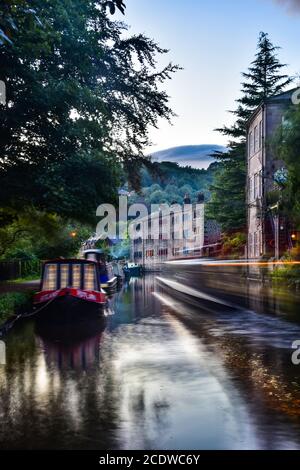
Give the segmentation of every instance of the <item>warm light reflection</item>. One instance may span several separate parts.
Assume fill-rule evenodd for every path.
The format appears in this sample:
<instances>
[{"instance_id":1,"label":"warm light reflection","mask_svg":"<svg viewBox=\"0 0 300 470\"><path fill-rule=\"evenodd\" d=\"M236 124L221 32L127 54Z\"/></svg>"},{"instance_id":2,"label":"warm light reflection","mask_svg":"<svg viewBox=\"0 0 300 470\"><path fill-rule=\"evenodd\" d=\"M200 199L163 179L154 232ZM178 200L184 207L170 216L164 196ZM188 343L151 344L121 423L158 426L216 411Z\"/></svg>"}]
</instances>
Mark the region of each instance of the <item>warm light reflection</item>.
<instances>
[{"instance_id":1,"label":"warm light reflection","mask_svg":"<svg viewBox=\"0 0 300 470\"><path fill-rule=\"evenodd\" d=\"M258 262L246 261L244 262L227 262L207 263L203 263L204 266L209 266L213 265L222 266L261 266L282 265L300 265L300 261L284 261L264 262Z\"/></svg>"},{"instance_id":2,"label":"warm light reflection","mask_svg":"<svg viewBox=\"0 0 300 470\"><path fill-rule=\"evenodd\" d=\"M41 394L45 394L48 390L49 380L45 358L43 355L40 355L38 359L37 367L36 372L36 387L37 393Z\"/></svg>"},{"instance_id":3,"label":"warm light reflection","mask_svg":"<svg viewBox=\"0 0 300 470\"><path fill-rule=\"evenodd\" d=\"M293 265L300 265L300 261L284 261L280 260L271 262L265 261L267 262L259 261L221 261L203 262L200 260L187 259L187 260L172 261L166 264L178 264L176 263L188 264L197 263L203 266L272 266L276 265L280 266Z\"/></svg>"}]
</instances>

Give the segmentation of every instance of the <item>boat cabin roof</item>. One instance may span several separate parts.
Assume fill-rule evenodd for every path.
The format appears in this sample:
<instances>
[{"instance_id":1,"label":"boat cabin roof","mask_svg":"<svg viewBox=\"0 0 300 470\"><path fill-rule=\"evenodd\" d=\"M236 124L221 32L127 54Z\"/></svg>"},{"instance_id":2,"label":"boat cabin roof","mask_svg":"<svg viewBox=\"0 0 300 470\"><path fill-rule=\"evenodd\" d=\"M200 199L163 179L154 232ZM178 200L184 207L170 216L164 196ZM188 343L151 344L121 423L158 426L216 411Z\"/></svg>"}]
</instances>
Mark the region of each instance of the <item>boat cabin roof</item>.
<instances>
[{"instance_id":1,"label":"boat cabin roof","mask_svg":"<svg viewBox=\"0 0 300 470\"><path fill-rule=\"evenodd\" d=\"M97 264L96 261L92 260L82 259L71 259L57 258L59 259L49 260L45 261L44 264L67 264L86 264L88 263L96 265Z\"/></svg>"},{"instance_id":2,"label":"boat cabin roof","mask_svg":"<svg viewBox=\"0 0 300 470\"><path fill-rule=\"evenodd\" d=\"M128 262L127 265L128 269L129 268L139 267L139 265L133 262Z\"/></svg>"},{"instance_id":3,"label":"boat cabin roof","mask_svg":"<svg viewBox=\"0 0 300 470\"><path fill-rule=\"evenodd\" d=\"M65 288L72 288L95 291L100 291L100 281L98 265L96 261L81 259L64 259L60 258L58 259L50 260L46 261L43 265L41 284L40 291L46 291L57 290Z\"/></svg>"}]
</instances>

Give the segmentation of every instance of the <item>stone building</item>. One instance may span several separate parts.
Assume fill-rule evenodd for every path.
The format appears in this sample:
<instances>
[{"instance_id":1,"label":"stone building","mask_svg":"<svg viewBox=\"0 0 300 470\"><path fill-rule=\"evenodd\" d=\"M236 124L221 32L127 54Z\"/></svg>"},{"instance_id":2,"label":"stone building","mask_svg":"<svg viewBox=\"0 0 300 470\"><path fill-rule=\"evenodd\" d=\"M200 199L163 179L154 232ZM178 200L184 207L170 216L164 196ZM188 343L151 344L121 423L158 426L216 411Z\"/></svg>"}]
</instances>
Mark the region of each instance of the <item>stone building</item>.
<instances>
[{"instance_id":1,"label":"stone building","mask_svg":"<svg viewBox=\"0 0 300 470\"><path fill-rule=\"evenodd\" d=\"M277 160L273 152L270 143L276 131L283 121L286 110L292 103L292 99L295 89L294 89L265 100L255 111L248 122L247 141L247 230L248 234L247 251L247 257L251 259L259 259L263 257L274 258L279 258L281 254L292 246L291 231L287 221L279 212L280 188L276 181L276 175L284 169L283 161Z\"/></svg>"},{"instance_id":2,"label":"stone building","mask_svg":"<svg viewBox=\"0 0 300 470\"><path fill-rule=\"evenodd\" d=\"M216 252L220 244L221 233L220 228L216 222L209 220L205 222L204 200L202 195L199 195L198 202L192 205L188 196L186 195L183 206L177 206L178 210L170 213L161 210L153 213L147 217L134 222L135 229L139 232L140 236L136 237L131 243L131 257L134 262L141 264L147 269L154 270L163 262L170 260L188 257L193 257L208 256Z\"/></svg>"}]
</instances>

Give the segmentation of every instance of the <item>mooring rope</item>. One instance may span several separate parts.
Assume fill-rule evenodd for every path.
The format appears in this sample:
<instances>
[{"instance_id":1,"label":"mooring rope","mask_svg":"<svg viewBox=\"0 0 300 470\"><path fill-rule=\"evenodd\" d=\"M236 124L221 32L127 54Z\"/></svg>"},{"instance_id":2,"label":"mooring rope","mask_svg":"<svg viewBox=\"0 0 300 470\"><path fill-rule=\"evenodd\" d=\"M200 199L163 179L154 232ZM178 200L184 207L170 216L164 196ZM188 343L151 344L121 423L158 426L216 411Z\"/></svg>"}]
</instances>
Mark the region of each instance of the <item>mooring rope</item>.
<instances>
[{"instance_id":1,"label":"mooring rope","mask_svg":"<svg viewBox=\"0 0 300 470\"><path fill-rule=\"evenodd\" d=\"M34 316L50 305L55 299L54 297L53 299L51 299L44 305L38 309L33 311L29 313L22 313L14 316L11 320L7 320L0 328L0 338L3 338L15 324L19 319L24 318L28 318Z\"/></svg>"}]
</instances>

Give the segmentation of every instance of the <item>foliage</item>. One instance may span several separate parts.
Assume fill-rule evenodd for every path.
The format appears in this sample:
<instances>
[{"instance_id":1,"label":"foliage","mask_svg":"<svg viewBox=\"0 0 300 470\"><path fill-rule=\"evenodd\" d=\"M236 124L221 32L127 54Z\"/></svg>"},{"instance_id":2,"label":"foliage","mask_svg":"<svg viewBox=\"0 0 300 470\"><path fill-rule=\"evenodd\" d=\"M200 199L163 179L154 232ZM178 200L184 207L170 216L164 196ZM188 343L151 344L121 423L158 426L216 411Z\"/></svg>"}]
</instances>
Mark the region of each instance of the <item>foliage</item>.
<instances>
[{"instance_id":1,"label":"foliage","mask_svg":"<svg viewBox=\"0 0 300 470\"><path fill-rule=\"evenodd\" d=\"M82 201L86 189L89 202L89 187L95 188L93 212L103 200L104 194L103 185L107 185L112 189L106 194L105 201L109 201L117 186L116 173L121 164L131 168L138 168L143 160L143 148L148 142L148 128L157 124L158 118L170 119L172 112L168 106L168 95L159 87L178 67L170 64L160 71L156 70L156 56L168 52L142 34L129 37L126 25L111 20L96 0L48 0L41 2L34 0L30 4L40 19L41 25L36 23L28 24L24 9L16 9L15 16L19 27L15 32L13 45L5 44L0 48L1 78L7 84L7 106L0 106L0 178L5 184L5 190L1 194L0 203L8 202L14 206L33 204L43 210L50 200L51 208L61 215L73 217ZM75 190L76 196L63 205L53 182L84 159L92 171L87 171L87 179L82 178L80 191ZM77 180L74 184L63 184L59 191L73 190ZM85 209L79 218L90 217ZM38 190L30 191L31 185ZM22 188L25 180L28 187ZM103 184L99 184L100 174ZM26 181L21 175L26 174Z\"/></svg>"},{"instance_id":2,"label":"foliage","mask_svg":"<svg viewBox=\"0 0 300 470\"><path fill-rule=\"evenodd\" d=\"M228 258L226 257L235 258L239 258L244 255L244 249L246 241L246 237L245 233L241 232L237 232L230 235L225 235L223 238L221 257L223 257Z\"/></svg>"},{"instance_id":3,"label":"foliage","mask_svg":"<svg viewBox=\"0 0 300 470\"><path fill-rule=\"evenodd\" d=\"M282 68L286 66L280 63L277 56L277 47L273 46L267 34L262 32L259 37L256 55L247 72L242 74L244 80L241 85L241 97L237 100L238 106L236 110L232 112L237 119L232 127L224 127L217 130L229 138L229 150L226 154L218 152L215 156L220 161L221 165L211 189L212 193L212 203L210 209L210 215L219 222L225 232L231 229L239 230L244 228L246 224L246 204L245 200L246 174L246 131L249 118L262 101L271 96L280 93L292 80L282 73Z\"/></svg>"},{"instance_id":4,"label":"foliage","mask_svg":"<svg viewBox=\"0 0 300 470\"><path fill-rule=\"evenodd\" d=\"M19 215L15 215L12 223L0 228L0 254L2 259L25 259L29 260L53 258L60 256L68 257L76 255L82 243L90 234L92 228L71 221L67 222L55 214L37 211L31 208Z\"/></svg>"},{"instance_id":5,"label":"foliage","mask_svg":"<svg viewBox=\"0 0 300 470\"><path fill-rule=\"evenodd\" d=\"M32 8L32 2L25 0L1 0L0 23L0 46L6 43L13 44L13 40L14 32L18 30L20 26L17 20L21 16L18 14L22 13L26 15L27 22L32 23L33 20L42 27L42 24L36 13L36 10ZM117 8L124 15L126 6L122 0L99 0L99 3L102 3L104 8L108 8L111 14L113 15Z\"/></svg>"},{"instance_id":6,"label":"foliage","mask_svg":"<svg viewBox=\"0 0 300 470\"><path fill-rule=\"evenodd\" d=\"M173 114L168 104L169 98L161 86L179 68L169 63L161 71L156 68L157 58L168 52L142 34L131 36L126 25L112 20L108 13L125 12L125 3L120 0L47 0L43 2L22 0L11 1L3 0L0 21L3 34L0 50L0 79L6 83L7 104L0 106L0 233L1 257L23 252L27 256L45 256L72 253L78 248L79 240L71 240L67 233L75 223L76 231L80 232L79 224L94 224L96 207L103 202L115 202L120 176L126 167L134 188L139 185L139 167L149 162L143 155L143 148L149 143L148 126L156 126L159 118L170 119ZM48 236L44 231L40 237L38 221L36 232L23 216L32 210L45 217L52 226ZM53 227L56 236L49 236Z\"/></svg>"},{"instance_id":7,"label":"foliage","mask_svg":"<svg viewBox=\"0 0 300 470\"><path fill-rule=\"evenodd\" d=\"M0 294L0 322L5 322L8 318L22 309L29 303L30 298L30 294L26 293L19 293L13 292L15 293L8 293Z\"/></svg>"},{"instance_id":8,"label":"foliage","mask_svg":"<svg viewBox=\"0 0 300 470\"><path fill-rule=\"evenodd\" d=\"M245 223L245 204L244 195L245 191L246 169L244 161L245 158L243 154L239 152L239 145L234 150L232 149L228 158L224 158L215 174L213 182L210 189L212 195L207 208L207 216L218 221L225 233L229 233L235 231L243 230ZM244 183L243 187L240 182Z\"/></svg>"},{"instance_id":9,"label":"foliage","mask_svg":"<svg viewBox=\"0 0 300 470\"><path fill-rule=\"evenodd\" d=\"M147 167L142 168L141 175L141 184L142 188L140 193L136 193L130 197L130 203L139 202L143 202L147 205L166 203L170 204L177 203L182 204L185 194L188 193L192 201L196 203L199 192L202 192L208 201L210 196L209 187L213 180L213 176L217 170L218 164L212 163L208 169L196 169L189 167L180 167L177 163L167 162L161 163L155 163L154 169L151 172Z\"/></svg>"},{"instance_id":10,"label":"foliage","mask_svg":"<svg viewBox=\"0 0 300 470\"><path fill-rule=\"evenodd\" d=\"M288 110L283 123L273 141L272 144L276 157L284 162L287 169L286 180L282 186L282 198L284 203L282 208L292 222L299 231L300 227L300 104L296 105L292 105L290 109Z\"/></svg>"},{"instance_id":11,"label":"foliage","mask_svg":"<svg viewBox=\"0 0 300 470\"><path fill-rule=\"evenodd\" d=\"M111 1L104 1L104 5L109 8L110 12L112 15L116 12L116 8L120 10L122 14L125 14L125 10L126 6L124 2L121 0L113 0Z\"/></svg>"},{"instance_id":12,"label":"foliage","mask_svg":"<svg viewBox=\"0 0 300 470\"><path fill-rule=\"evenodd\" d=\"M36 12L31 6L31 2L26 0L1 0L0 21L0 46L6 44L13 44L13 38L14 34L20 26L17 20L18 19L20 12L26 20L27 24L31 24L34 22L41 25L40 21L36 14Z\"/></svg>"},{"instance_id":13,"label":"foliage","mask_svg":"<svg viewBox=\"0 0 300 470\"><path fill-rule=\"evenodd\" d=\"M271 277L272 281L276 284L277 282L281 284L284 282L289 286L299 288L300 286L300 266L298 265L288 265L286 266L278 267L273 270Z\"/></svg>"}]
</instances>

